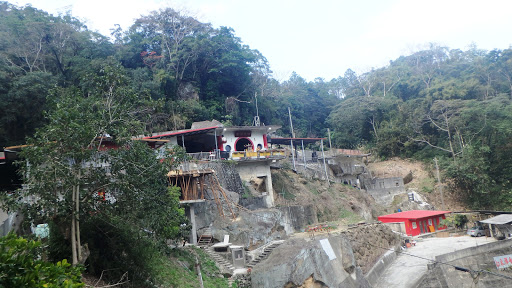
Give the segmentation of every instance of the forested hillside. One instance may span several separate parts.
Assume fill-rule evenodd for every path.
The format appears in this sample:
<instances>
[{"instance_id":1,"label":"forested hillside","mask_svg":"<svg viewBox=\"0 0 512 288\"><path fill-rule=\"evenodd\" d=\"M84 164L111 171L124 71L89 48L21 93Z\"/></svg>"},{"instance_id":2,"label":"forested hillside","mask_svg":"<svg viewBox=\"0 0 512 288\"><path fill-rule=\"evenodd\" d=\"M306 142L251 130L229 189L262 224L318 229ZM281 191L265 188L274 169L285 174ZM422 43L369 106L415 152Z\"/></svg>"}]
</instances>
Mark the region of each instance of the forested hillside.
<instances>
[{"instance_id":1,"label":"forested hillside","mask_svg":"<svg viewBox=\"0 0 512 288\"><path fill-rule=\"evenodd\" d=\"M192 122L216 119L227 125L250 125L258 113L263 123L283 126L279 133L289 137L288 110L290 106L296 137L326 137L330 127L334 146L341 148L364 148L381 157L411 157L431 162L434 157L440 158L447 182L475 208L509 209L512 198L512 49L483 51L473 47L464 52L432 44L428 49L390 61L389 65L359 75L350 69L338 78L328 81L319 78L310 83L295 73L285 82L273 79L265 56L244 44L230 27L215 28L170 8L138 18L128 30L112 29L112 35L100 35L87 29L86 25L70 15L54 16L31 7L20 7L0 1L0 147L25 143L25 139L45 124L44 112L47 108L47 99L57 87L78 89L83 95L94 94L94 80L108 72L106 66L121 66L125 84L142 100L155 100L158 104L145 113L146 133L187 128Z\"/></svg>"},{"instance_id":2,"label":"forested hillside","mask_svg":"<svg viewBox=\"0 0 512 288\"><path fill-rule=\"evenodd\" d=\"M441 158L447 180L455 191L459 192L472 208L510 209L512 195L512 50L481 51L474 47L466 51L431 45L430 49L396 59L387 66L358 76L351 69L342 76L330 82L339 84L337 90L344 97L329 116L327 123L333 130L336 145L342 147L355 147L364 146L381 157L399 156L416 158L431 162L435 156Z\"/></svg>"}]
</instances>

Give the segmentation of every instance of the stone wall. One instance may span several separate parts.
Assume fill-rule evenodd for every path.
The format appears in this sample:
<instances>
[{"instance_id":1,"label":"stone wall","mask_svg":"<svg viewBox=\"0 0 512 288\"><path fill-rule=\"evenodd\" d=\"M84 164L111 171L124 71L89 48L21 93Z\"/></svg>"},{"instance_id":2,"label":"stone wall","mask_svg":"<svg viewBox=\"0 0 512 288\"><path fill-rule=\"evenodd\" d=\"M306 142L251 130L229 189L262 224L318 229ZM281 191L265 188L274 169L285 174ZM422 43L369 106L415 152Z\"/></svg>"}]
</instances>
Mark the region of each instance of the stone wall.
<instances>
[{"instance_id":1,"label":"stone wall","mask_svg":"<svg viewBox=\"0 0 512 288\"><path fill-rule=\"evenodd\" d=\"M407 192L403 183L403 177L391 177L389 178L376 178L369 180L365 180L363 183L366 190L376 201L384 203L386 205L390 205L393 201L393 196L402 194Z\"/></svg>"},{"instance_id":2,"label":"stone wall","mask_svg":"<svg viewBox=\"0 0 512 288\"><path fill-rule=\"evenodd\" d=\"M446 288L483 287L511 287L512 272L507 269L497 270L493 257L512 254L512 240L505 240L474 247L464 249L438 256L435 259L438 263L428 264L429 271L419 280L414 287ZM452 265L477 271L488 271L492 273L480 272L482 273L474 272L472 273L456 270ZM504 275L505 277L496 276L496 274ZM444 265L440 263L448 263L451 265Z\"/></svg>"},{"instance_id":3,"label":"stone wall","mask_svg":"<svg viewBox=\"0 0 512 288\"><path fill-rule=\"evenodd\" d=\"M393 250L399 246L399 239L397 234L393 233L389 227L380 223L370 224L357 226L342 233L351 241L351 242L355 257L358 264L362 270L366 275L370 270L379 260L382 255L391 250Z\"/></svg>"},{"instance_id":4,"label":"stone wall","mask_svg":"<svg viewBox=\"0 0 512 288\"><path fill-rule=\"evenodd\" d=\"M241 245L251 250L272 241L276 240L287 239L291 234L302 231L306 226L317 222L316 213L313 206L298 206L282 207L270 209L262 209L251 211L236 211L237 217L235 221L231 221L229 215L224 218L215 213L216 209L215 204L210 201L197 206L204 207L201 209L196 209L196 220L200 235L203 230L209 227L214 237L218 241L222 241L225 235L230 235L230 242L237 245Z\"/></svg>"},{"instance_id":5,"label":"stone wall","mask_svg":"<svg viewBox=\"0 0 512 288\"><path fill-rule=\"evenodd\" d=\"M222 187L230 191L235 192L239 194L243 194L244 190L241 178L236 169L236 163L229 161L218 161L220 162L212 161L204 162L197 163L197 169L213 169Z\"/></svg>"}]
</instances>

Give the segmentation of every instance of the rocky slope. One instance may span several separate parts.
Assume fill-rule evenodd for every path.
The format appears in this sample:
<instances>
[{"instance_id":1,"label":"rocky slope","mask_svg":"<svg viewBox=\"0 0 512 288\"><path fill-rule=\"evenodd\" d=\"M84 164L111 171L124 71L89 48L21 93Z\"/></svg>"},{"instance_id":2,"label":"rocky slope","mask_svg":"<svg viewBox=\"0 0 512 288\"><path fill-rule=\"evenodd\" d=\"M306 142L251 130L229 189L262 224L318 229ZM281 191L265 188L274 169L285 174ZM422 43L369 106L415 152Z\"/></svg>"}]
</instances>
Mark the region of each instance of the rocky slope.
<instances>
[{"instance_id":1,"label":"rocky slope","mask_svg":"<svg viewBox=\"0 0 512 288\"><path fill-rule=\"evenodd\" d=\"M340 221L344 224L350 224L362 221L373 221L382 211L384 207L379 206L371 196L363 191L344 184L336 183L327 183L326 181L314 180L307 180L290 170L286 169L272 170L272 175L275 198L275 202L277 206L300 205L304 206L311 205L315 207L319 222L336 221Z\"/></svg>"},{"instance_id":2,"label":"rocky slope","mask_svg":"<svg viewBox=\"0 0 512 288\"><path fill-rule=\"evenodd\" d=\"M370 286L364 275L379 257L397 244L399 239L384 225L369 225L364 227L359 227L341 233L316 235L315 237L293 237L276 248L267 260L255 266L251 272L252 287L366 287ZM325 247L330 246L333 253L329 255L329 249Z\"/></svg>"}]
</instances>

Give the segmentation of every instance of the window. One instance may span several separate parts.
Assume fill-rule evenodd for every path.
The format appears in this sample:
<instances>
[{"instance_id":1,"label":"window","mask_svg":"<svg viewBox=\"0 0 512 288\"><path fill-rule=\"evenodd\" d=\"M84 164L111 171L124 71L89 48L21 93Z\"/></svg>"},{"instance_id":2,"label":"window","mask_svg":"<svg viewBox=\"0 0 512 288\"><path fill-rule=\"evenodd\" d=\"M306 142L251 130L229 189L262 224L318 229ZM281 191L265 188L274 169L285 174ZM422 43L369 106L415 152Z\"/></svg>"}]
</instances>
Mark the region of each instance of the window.
<instances>
[{"instance_id":1,"label":"window","mask_svg":"<svg viewBox=\"0 0 512 288\"><path fill-rule=\"evenodd\" d=\"M433 225L432 219L428 219L428 225L431 226Z\"/></svg>"},{"instance_id":2,"label":"window","mask_svg":"<svg viewBox=\"0 0 512 288\"><path fill-rule=\"evenodd\" d=\"M412 222L412 227L413 229L417 229L417 225L416 222Z\"/></svg>"}]
</instances>

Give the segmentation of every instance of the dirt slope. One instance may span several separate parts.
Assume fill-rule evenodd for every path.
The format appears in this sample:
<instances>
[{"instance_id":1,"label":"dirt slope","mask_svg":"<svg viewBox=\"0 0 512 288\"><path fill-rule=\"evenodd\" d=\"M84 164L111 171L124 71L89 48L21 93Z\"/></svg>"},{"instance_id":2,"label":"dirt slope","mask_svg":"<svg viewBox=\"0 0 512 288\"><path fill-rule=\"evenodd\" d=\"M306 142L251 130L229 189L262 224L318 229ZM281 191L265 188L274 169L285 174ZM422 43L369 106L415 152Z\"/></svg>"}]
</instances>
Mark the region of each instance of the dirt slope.
<instances>
[{"instance_id":1,"label":"dirt slope","mask_svg":"<svg viewBox=\"0 0 512 288\"><path fill-rule=\"evenodd\" d=\"M313 180L305 179L288 169L272 170L273 187L276 199L275 203L280 206L295 205L314 205L316 209L319 222L336 221L340 220L344 224L351 224L363 221L374 221L382 209L377 205L371 196L363 191L354 188L348 185L333 183L328 184L326 181Z\"/></svg>"},{"instance_id":2,"label":"dirt slope","mask_svg":"<svg viewBox=\"0 0 512 288\"><path fill-rule=\"evenodd\" d=\"M419 193L425 198L427 202L434 206L435 209L440 210L442 209L441 199L438 187L435 169L433 162L429 166L421 162L405 159L394 158L384 161L370 161L367 165L374 177L401 177L405 178L410 172L412 175L412 181L404 185L408 190L413 190ZM445 210L456 211L460 211L465 209L463 201L460 197L451 191L445 182L443 186L443 191ZM400 202L407 197L404 195L403 199L397 199L396 202Z\"/></svg>"}]
</instances>

